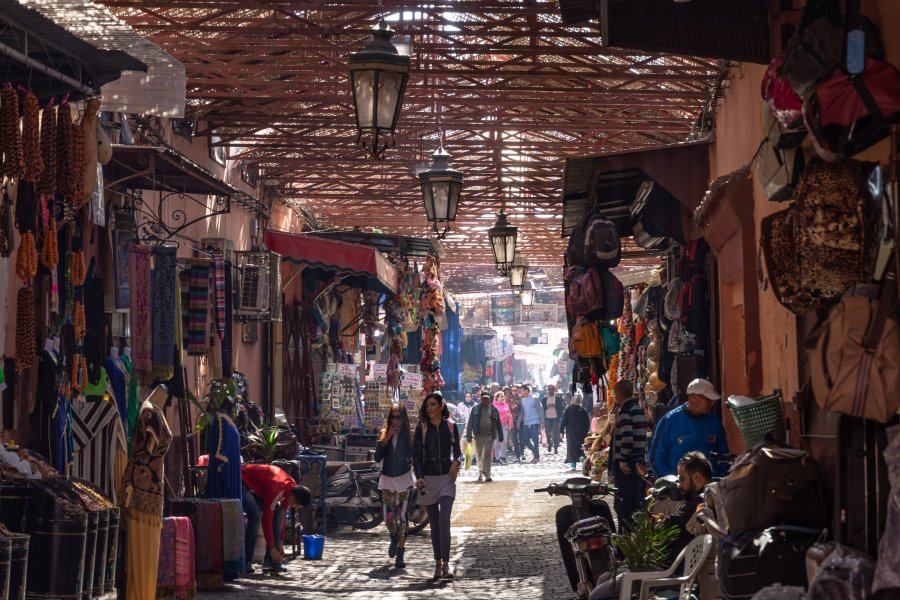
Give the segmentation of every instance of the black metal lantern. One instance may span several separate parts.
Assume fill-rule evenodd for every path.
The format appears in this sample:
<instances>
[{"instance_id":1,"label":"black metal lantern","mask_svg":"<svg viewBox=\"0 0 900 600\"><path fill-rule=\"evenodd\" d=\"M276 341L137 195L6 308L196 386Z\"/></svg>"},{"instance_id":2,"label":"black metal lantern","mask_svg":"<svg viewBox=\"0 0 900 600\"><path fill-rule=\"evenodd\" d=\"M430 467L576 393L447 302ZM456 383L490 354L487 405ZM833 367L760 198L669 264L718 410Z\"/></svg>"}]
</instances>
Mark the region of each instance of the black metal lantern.
<instances>
[{"instance_id":1,"label":"black metal lantern","mask_svg":"<svg viewBox=\"0 0 900 600\"><path fill-rule=\"evenodd\" d=\"M488 233L497 269L504 276L508 275L515 253L517 231L517 227L510 225L507 219L507 216L501 208L496 222L493 227L488 230Z\"/></svg>"},{"instance_id":2,"label":"black metal lantern","mask_svg":"<svg viewBox=\"0 0 900 600\"><path fill-rule=\"evenodd\" d=\"M512 289L517 292L523 290L525 286L528 264L521 254L517 252L514 257L512 264L509 270L509 278Z\"/></svg>"},{"instance_id":3,"label":"black metal lantern","mask_svg":"<svg viewBox=\"0 0 900 600\"><path fill-rule=\"evenodd\" d=\"M349 61L353 98L358 134L357 143L368 151L373 158L381 158L388 147L394 144L394 135L409 75L410 56L402 56L391 42L393 32L382 18L372 32L372 38L362 51L351 53Z\"/></svg>"},{"instance_id":4,"label":"black metal lantern","mask_svg":"<svg viewBox=\"0 0 900 600\"><path fill-rule=\"evenodd\" d=\"M519 294L521 305L526 308L530 308L534 305L536 290L534 283L530 281L526 281L523 289Z\"/></svg>"},{"instance_id":5,"label":"black metal lantern","mask_svg":"<svg viewBox=\"0 0 900 600\"><path fill-rule=\"evenodd\" d=\"M463 173L449 165L450 154L441 147L433 155L433 163L429 169L419 174L420 184L428 222L432 223L438 238L443 238L449 230L450 223L455 221L460 197L463 179ZM443 223L443 229L439 230L440 223Z\"/></svg>"}]
</instances>

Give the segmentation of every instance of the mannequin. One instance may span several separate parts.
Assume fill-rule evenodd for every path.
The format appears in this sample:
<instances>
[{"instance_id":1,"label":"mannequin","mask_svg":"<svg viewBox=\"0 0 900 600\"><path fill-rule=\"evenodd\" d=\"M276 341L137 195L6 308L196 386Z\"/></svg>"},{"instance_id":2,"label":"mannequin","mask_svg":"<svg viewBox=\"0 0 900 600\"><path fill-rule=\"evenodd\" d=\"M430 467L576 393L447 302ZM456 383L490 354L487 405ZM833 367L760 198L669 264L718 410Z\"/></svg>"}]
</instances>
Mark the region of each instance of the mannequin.
<instances>
[{"instance_id":1,"label":"mannequin","mask_svg":"<svg viewBox=\"0 0 900 600\"><path fill-rule=\"evenodd\" d=\"M125 549L126 580L125 595L126 600L154 600L156 595L157 574L164 499L164 473L165 457L172 439L172 433L161 409L170 395L165 385L158 385L140 406L133 433L131 458L126 467L118 500L124 516L126 542Z\"/></svg>"}]
</instances>

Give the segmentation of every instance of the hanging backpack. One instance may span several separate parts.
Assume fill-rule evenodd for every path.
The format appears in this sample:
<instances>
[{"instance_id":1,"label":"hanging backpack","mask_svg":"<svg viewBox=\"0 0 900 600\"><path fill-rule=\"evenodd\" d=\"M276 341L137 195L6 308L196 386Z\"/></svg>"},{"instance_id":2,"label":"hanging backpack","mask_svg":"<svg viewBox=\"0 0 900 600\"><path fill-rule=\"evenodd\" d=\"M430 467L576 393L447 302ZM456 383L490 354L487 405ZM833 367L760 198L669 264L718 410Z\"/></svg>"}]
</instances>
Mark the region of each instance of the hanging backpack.
<instances>
[{"instance_id":1,"label":"hanging backpack","mask_svg":"<svg viewBox=\"0 0 900 600\"><path fill-rule=\"evenodd\" d=\"M772 109L772 113L781 124L789 129L802 120L802 100L790 83L782 76L781 71L783 58L780 54L771 61L761 83L761 96Z\"/></svg>"},{"instance_id":2,"label":"hanging backpack","mask_svg":"<svg viewBox=\"0 0 900 600\"><path fill-rule=\"evenodd\" d=\"M616 225L596 211L591 211L584 216L571 234L565 256L567 265L587 267L592 266L603 268L611 268L617 266L621 259L621 242Z\"/></svg>"},{"instance_id":3,"label":"hanging backpack","mask_svg":"<svg viewBox=\"0 0 900 600\"><path fill-rule=\"evenodd\" d=\"M603 356L604 352L603 343L598 324L583 317L577 319L572 331L572 348L579 358L589 358Z\"/></svg>"},{"instance_id":4,"label":"hanging backpack","mask_svg":"<svg viewBox=\"0 0 900 600\"><path fill-rule=\"evenodd\" d=\"M760 145L752 162L753 167L756 171L764 193L770 201L783 201L791 198L805 164L802 142L806 135L806 130L792 131L782 131L781 126L772 113L771 106L768 102L764 108L764 123L768 123L767 136Z\"/></svg>"},{"instance_id":5,"label":"hanging backpack","mask_svg":"<svg viewBox=\"0 0 900 600\"><path fill-rule=\"evenodd\" d=\"M819 407L825 410L887 423L895 416L900 408L900 365L896 364L900 352L900 327L892 304L895 298L896 280L893 273L887 273L878 298L873 300L863 296L846 295L830 312L823 324L815 329L807 342L807 347L813 346L810 357L811 380L814 396Z\"/></svg>"},{"instance_id":6,"label":"hanging backpack","mask_svg":"<svg viewBox=\"0 0 900 600\"><path fill-rule=\"evenodd\" d=\"M682 288L680 302L681 321L685 331L698 335L705 333L708 329L709 313L709 291L707 278L703 275L696 275L685 283Z\"/></svg>"},{"instance_id":7,"label":"hanging backpack","mask_svg":"<svg viewBox=\"0 0 900 600\"><path fill-rule=\"evenodd\" d=\"M609 321L617 319L622 316L624 311L625 293L623 284L613 273L608 270L601 270L600 275L603 293L603 307L598 313L598 318L604 321Z\"/></svg>"},{"instance_id":8,"label":"hanging backpack","mask_svg":"<svg viewBox=\"0 0 900 600\"><path fill-rule=\"evenodd\" d=\"M603 308L605 299L601 270L595 267L589 267L577 272L571 279L568 289L568 305L574 316L585 316Z\"/></svg>"},{"instance_id":9,"label":"hanging backpack","mask_svg":"<svg viewBox=\"0 0 900 600\"><path fill-rule=\"evenodd\" d=\"M688 242L684 246L678 264L678 273L681 280L686 282L696 275L705 273L706 269L706 259L708 251L708 246L706 242L702 237Z\"/></svg>"},{"instance_id":10,"label":"hanging backpack","mask_svg":"<svg viewBox=\"0 0 900 600\"><path fill-rule=\"evenodd\" d=\"M804 104L804 121L813 141L817 154L830 163L845 157L851 157L875 144L889 135L891 124L900 120L900 72L892 64L868 58L862 75L847 78L840 70L826 80L813 86L807 93Z\"/></svg>"},{"instance_id":11,"label":"hanging backpack","mask_svg":"<svg viewBox=\"0 0 900 600\"><path fill-rule=\"evenodd\" d=\"M619 353L621 349L621 335L615 327L604 322L600 324L600 333L602 340L605 353L607 360L610 360L612 356Z\"/></svg>"}]
</instances>

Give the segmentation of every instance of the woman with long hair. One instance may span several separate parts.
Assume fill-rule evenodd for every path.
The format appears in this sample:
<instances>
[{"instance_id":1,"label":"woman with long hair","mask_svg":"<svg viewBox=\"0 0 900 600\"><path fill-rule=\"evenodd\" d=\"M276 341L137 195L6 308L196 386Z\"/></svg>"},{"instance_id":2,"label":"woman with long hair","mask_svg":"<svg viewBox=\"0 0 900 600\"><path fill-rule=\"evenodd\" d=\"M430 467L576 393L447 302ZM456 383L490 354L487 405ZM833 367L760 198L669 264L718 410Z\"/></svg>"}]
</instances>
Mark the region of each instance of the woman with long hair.
<instances>
[{"instance_id":1,"label":"woman with long hair","mask_svg":"<svg viewBox=\"0 0 900 600\"><path fill-rule=\"evenodd\" d=\"M413 463L417 480L415 484L420 491L419 504L426 507L428 513L435 564L434 579L452 577L449 567L450 541L450 520L452 507L456 493L455 482L459 473L461 452L456 429L448 420L449 410L441 394L432 392L426 396L419 413L419 424L416 428L413 440Z\"/></svg>"},{"instance_id":2,"label":"woman with long hair","mask_svg":"<svg viewBox=\"0 0 900 600\"><path fill-rule=\"evenodd\" d=\"M502 440L494 440L494 460L501 464L507 464L507 447L509 443L509 431L512 426L513 419L511 409L507 403L504 391L499 391L494 394L493 405L498 411L503 434Z\"/></svg>"},{"instance_id":3,"label":"woman with long hair","mask_svg":"<svg viewBox=\"0 0 900 600\"><path fill-rule=\"evenodd\" d=\"M382 495L384 519L391 537L388 554L390 558L395 558L395 567L401 569L406 567L404 559L406 537L408 528L407 511L410 492L415 485L411 465L412 444L408 412L403 404L393 403L388 413L385 426L377 443L375 454L375 461L383 461L382 473L379 484Z\"/></svg>"}]
</instances>

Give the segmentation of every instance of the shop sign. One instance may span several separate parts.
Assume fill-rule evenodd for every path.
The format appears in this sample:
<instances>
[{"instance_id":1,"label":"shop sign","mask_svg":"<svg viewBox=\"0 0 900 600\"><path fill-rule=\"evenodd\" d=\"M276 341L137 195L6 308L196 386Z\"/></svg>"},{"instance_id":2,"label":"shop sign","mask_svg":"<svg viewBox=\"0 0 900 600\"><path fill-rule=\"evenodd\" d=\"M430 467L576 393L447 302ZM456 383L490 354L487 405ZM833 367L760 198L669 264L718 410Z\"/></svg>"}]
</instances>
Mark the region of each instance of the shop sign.
<instances>
[{"instance_id":1,"label":"shop sign","mask_svg":"<svg viewBox=\"0 0 900 600\"><path fill-rule=\"evenodd\" d=\"M388 364L375 364L372 371L372 376L374 380L387 380Z\"/></svg>"},{"instance_id":2,"label":"shop sign","mask_svg":"<svg viewBox=\"0 0 900 600\"><path fill-rule=\"evenodd\" d=\"M531 309L520 312L520 322L532 324L553 324L557 323L558 315L558 304L534 304Z\"/></svg>"},{"instance_id":3,"label":"shop sign","mask_svg":"<svg viewBox=\"0 0 900 600\"><path fill-rule=\"evenodd\" d=\"M421 374L413 373L404 373L401 378L400 387L408 389L421 389L423 383Z\"/></svg>"},{"instance_id":4,"label":"shop sign","mask_svg":"<svg viewBox=\"0 0 900 600\"><path fill-rule=\"evenodd\" d=\"M336 365L336 369L338 377L356 378L358 371L358 365L353 364L340 363Z\"/></svg>"}]
</instances>

